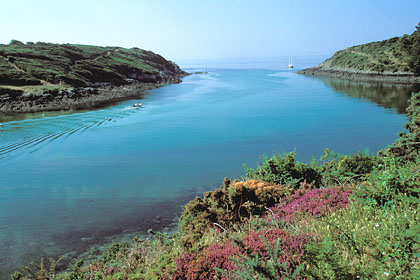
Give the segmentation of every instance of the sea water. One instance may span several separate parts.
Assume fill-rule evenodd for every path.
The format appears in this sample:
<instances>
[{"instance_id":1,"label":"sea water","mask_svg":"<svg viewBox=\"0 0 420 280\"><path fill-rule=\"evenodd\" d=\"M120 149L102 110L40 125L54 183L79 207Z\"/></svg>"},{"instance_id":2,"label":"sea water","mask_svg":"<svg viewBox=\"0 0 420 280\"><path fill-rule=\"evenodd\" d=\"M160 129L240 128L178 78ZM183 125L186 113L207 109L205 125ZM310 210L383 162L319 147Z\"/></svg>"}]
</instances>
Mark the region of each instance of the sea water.
<instances>
[{"instance_id":1,"label":"sea water","mask_svg":"<svg viewBox=\"0 0 420 280\"><path fill-rule=\"evenodd\" d=\"M307 161L322 155L325 148L341 153L354 153L360 151L376 152L394 141L406 120L404 111L413 88L393 85L359 83L323 78L307 77L287 69L287 58L232 60L184 62L183 69L193 72L209 72L185 77L181 84L170 85L147 92L145 99L125 101L104 109L65 113L42 113L13 117L0 117L0 279L7 279L12 271L29 262L44 257L65 255L65 262L70 261L93 246L106 243L115 238L146 233L148 229L161 230L174 229L183 204L201 193L219 187L224 177L238 178L243 175L243 164L254 168L263 154L296 151L298 160ZM323 58L302 57L293 59L298 69L319 63ZM135 102L143 102L143 108L132 107Z\"/></svg>"}]
</instances>

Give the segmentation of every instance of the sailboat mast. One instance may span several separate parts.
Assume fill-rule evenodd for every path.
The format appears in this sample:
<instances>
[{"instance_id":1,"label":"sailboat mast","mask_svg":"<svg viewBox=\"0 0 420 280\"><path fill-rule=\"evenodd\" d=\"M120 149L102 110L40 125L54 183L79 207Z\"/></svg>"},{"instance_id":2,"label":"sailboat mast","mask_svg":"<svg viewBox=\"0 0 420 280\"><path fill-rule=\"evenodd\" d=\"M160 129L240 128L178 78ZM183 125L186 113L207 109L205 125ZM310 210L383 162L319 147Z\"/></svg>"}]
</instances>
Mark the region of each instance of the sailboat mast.
<instances>
[{"instance_id":1,"label":"sailboat mast","mask_svg":"<svg viewBox=\"0 0 420 280\"><path fill-rule=\"evenodd\" d=\"M294 68L294 65L292 63L292 57L289 56L289 62L288 67L289 69Z\"/></svg>"}]
</instances>

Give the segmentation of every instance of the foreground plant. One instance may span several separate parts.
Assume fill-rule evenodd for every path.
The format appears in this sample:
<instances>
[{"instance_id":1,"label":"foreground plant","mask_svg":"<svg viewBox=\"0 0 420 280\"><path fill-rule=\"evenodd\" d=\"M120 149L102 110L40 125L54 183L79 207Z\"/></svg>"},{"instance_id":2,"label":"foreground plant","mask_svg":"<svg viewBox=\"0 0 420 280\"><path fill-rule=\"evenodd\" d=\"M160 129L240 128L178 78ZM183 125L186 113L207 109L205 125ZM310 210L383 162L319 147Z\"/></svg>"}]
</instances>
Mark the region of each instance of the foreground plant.
<instances>
[{"instance_id":1,"label":"foreground plant","mask_svg":"<svg viewBox=\"0 0 420 280\"><path fill-rule=\"evenodd\" d=\"M12 279L15 280L26 280L30 279L39 280L51 280L56 279L56 270L58 263L64 258L62 257L54 261L54 259L53 258L49 258L49 268L45 265L43 257L41 260L39 264L38 264L34 262L32 263L33 269L28 266L24 266L23 265L22 270L28 273L28 276L23 276L21 272L16 272L12 275Z\"/></svg>"}]
</instances>

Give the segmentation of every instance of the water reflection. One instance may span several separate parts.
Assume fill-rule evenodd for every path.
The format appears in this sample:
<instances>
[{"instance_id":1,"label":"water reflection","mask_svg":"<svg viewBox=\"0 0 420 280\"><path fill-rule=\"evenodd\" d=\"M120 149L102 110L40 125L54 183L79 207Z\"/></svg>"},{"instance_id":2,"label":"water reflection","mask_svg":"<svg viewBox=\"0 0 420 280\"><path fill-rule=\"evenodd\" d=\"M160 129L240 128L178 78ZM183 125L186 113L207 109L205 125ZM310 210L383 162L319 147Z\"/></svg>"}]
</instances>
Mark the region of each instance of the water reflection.
<instances>
[{"instance_id":1,"label":"water reflection","mask_svg":"<svg viewBox=\"0 0 420 280\"><path fill-rule=\"evenodd\" d=\"M408 101L413 92L420 92L420 85L389 84L376 82L362 82L352 81L334 78L320 77L313 77L323 81L325 85L333 89L339 93L343 93L352 97L366 99L377 104L382 107L389 109L395 109L400 114L404 114L408 105Z\"/></svg>"}]
</instances>

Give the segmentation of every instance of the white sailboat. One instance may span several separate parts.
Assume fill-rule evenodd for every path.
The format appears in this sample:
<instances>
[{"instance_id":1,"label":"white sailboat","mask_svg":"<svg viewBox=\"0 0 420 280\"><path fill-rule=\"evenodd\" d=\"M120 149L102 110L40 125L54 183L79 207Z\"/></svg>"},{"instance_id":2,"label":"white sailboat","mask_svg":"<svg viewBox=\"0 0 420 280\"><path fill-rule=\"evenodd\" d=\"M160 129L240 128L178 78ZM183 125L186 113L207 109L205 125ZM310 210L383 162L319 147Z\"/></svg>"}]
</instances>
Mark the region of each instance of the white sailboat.
<instances>
[{"instance_id":1,"label":"white sailboat","mask_svg":"<svg viewBox=\"0 0 420 280\"><path fill-rule=\"evenodd\" d=\"M290 69L294 68L294 65L292 63L292 59L293 58L289 57L289 61L288 68Z\"/></svg>"}]
</instances>

